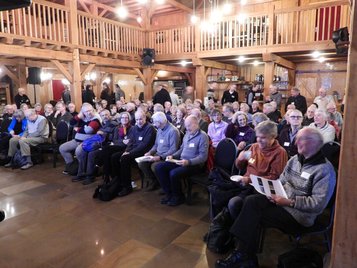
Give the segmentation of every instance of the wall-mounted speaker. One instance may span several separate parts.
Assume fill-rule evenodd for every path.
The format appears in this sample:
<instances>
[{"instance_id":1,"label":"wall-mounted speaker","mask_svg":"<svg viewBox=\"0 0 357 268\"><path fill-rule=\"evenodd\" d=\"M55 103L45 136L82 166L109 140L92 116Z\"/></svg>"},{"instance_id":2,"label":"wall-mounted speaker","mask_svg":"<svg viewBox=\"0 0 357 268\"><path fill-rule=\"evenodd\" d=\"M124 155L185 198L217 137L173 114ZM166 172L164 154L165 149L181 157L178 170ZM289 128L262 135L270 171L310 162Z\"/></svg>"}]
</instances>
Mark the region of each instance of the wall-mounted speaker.
<instances>
[{"instance_id":1,"label":"wall-mounted speaker","mask_svg":"<svg viewBox=\"0 0 357 268\"><path fill-rule=\"evenodd\" d=\"M149 66L154 65L155 57L155 50L150 48L145 48L143 49L142 58L142 64L145 66Z\"/></svg>"},{"instance_id":2,"label":"wall-mounted speaker","mask_svg":"<svg viewBox=\"0 0 357 268\"><path fill-rule=\"evenodd\" d=\"M28 84L36 85L37 84L41 84L41 68L35 67L29 67L28 70L28 76L27 80Z\"/></svg>"},{"instance_id":3,"label":"wall-mounted speaker","mask_svg":"<svg viewBox=\"0 0 357 268\"><path fill-rule=\"evenodd\" d=\"M30 6L32 2L32 0L0 0L0 11L9 10L26 7Z\"/></svg>"}]
</instances>

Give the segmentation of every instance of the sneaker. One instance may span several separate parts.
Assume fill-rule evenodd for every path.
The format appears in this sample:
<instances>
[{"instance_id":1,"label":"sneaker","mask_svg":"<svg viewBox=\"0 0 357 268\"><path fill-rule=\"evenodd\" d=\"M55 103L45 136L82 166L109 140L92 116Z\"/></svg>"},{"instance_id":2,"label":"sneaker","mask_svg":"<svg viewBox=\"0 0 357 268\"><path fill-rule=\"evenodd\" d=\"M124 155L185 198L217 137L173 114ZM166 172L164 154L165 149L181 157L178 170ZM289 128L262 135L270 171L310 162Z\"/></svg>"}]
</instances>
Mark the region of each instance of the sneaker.
<instances>
[{"instance_id":1,"label":"sneaker","mask_svg":"<svg viewBox=\"0 0 357 268\"><path fill-rule=\"evenodd\" d=\"M239 267L250 268L254 268L258 267L258 261L256 256L252 257L251 257L247 254L236 249L235 248L231 254L224 259L219 259L216 261L215 268L224 268Z\"/></svg>"},{"instance_id":2,"label":"sneaker","mask_svg":"<svg viewBox=\"0 0 357 268\"><path fill-rule=\"evenodd\" d=\"M72 177L72 182L76 182L83 181L85 178L85 176L81 175L79 175L77 176L73 178Z\"/></svg>"},{"instance_id":3,"label":"sneaker","mask_svg":"<svg viewBox=\"0 0 357 268\"><path fill-rule=\"evenodd\" d=\"M137 185L135 181L131 181L131 185L132 189L138 188L137 187Z\"/></svg>"},{"instance_id":4,"label":"sneaker","mask_svg":"<svg viewBox=\"0 0 357 268\"><path fill-rule=\"evenodd\" d=\"M33 163L28 163L24 165L21 167L21 170L26 170L32 167L33 165Z\"/></svg>"},{"instance_id":5,"label":"sneaker","mask_svg":"<svg viewBox=\"0 0 357 268\"><path fill-rule=\"evenodd\" d=\"M182 204L186 201L185 200L184 196L173 196L167 203L168 206L177 206Z\"/></svg>"},{"instance_id":6,"label":"sneaker","mask_svg":"<svg viewBox=\"0 0 357 268\"><path fill-rule=\"evenodd\" d=\"M67 170L65 170L61 172L63 173L61 174L68 175L69 174Z\"/></svg>"},{"instance_id":7,"label":"sneaker","mask_svg":"<svg viewBox=\"0 0 357 268\"><path fill-rule=\"evenodd\" d=\"M8 168L12 167L12 165L11 161L3 166L6 168Z\"/></svg>"}]
</instances>

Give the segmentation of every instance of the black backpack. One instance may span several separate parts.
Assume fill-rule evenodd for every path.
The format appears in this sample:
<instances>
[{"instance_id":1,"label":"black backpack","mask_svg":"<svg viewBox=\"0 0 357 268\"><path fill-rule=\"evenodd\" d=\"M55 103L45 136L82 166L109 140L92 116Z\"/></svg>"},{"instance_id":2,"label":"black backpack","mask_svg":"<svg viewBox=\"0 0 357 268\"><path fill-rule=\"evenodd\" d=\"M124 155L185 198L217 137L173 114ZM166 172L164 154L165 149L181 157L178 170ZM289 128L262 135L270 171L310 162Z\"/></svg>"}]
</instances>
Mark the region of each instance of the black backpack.
<instances>
[{"instance_id":1,"label":"black backpack","mask_svg":"<svg viewBox=\"0 0 357 268\"><path fill-rule=\"evenodd\" d=\"M233 222L231 217L227 208L224 208L213 220L209 227L209 229L203 240L207 243L207 248L211 251L215 253L223 254L228 252L232 248L234 244L233 236L230 234L229 230Z\"/></svg>"},{"instance_id":2,"label":"black backpack","mask_svg":"<svg viewBox=\"0 0 357 268\"><path fill-rule=\"evenodd\" d=\"M26 156L22 156L21 151L18 149L15 153L11 160L11 167L14 169L19 168L27 164L27 158Z\"/></svg>"},{"instance_id":3,"label":"black backpack","mask_svg":"<svg viewBox=\"0 0 357 268\"><path fill-rule=\"evenodd\" d=\"M313 250L304 248L296 248L292 250L283 254L278 257L278 268L322 268L323 266L323 260L319 253Z\"/></svg>"},{"instance_id":4,"label":"black backpack","mask_svg":"<svg viewBox=\"0 0 357 268\"><path fill-rule=\"evenodd\" d=\"M115 198L118 194L121 188L121 186L118 178L114 178L109 182L105 182L101 185L98 186L95 190L94 195L93 193L93 198L97 198L102 201L110 201Z\"/></svg>"}]
</instances>

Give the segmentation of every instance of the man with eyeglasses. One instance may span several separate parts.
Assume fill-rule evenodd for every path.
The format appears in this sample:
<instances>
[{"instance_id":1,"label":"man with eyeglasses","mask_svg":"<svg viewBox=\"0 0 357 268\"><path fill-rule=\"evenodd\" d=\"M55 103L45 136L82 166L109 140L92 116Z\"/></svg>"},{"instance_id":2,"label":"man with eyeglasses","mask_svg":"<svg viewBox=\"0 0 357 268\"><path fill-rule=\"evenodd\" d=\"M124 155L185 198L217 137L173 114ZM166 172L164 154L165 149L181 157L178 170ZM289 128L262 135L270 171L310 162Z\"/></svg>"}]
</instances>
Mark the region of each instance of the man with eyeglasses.
<instances>
[{"instance_id":1,"label":"man with eyeglasses","mask_svg":"<svg viewBox=\"0 0 357 268\"><path fill-rule=\"evenodd\" d=\"M76 155L77 155L81 149L80 147L82 142L96 134L101 126L99 115L95 113L92 105L88 103L83 103L80 113L71 119L70 124L75 132L75 138L63 144L59 147L59 150L66 163L66 167L63 173L68 174L69 169L72 164L74 160L73 155L72 156L74 150ZM84 180L84 177L79 175L72 179L73 182Z\"/></svg>"},{"instance_id":2,"label":"man with eyeglasses","mask_svg":"<svg viewBox=\"0 0 357 268\"><path fill-rule=\"evenodd\" d=\"M297 147L295 143L297 133L302 127L303 116L300 110L295 109L293 110L289 110L289 114L286 118L288 125L288 127L283 128L280 133L278 139L279 143L287 152L289 156L290 157L291 157L297 154Z\"/></svg>"}]
</instances>

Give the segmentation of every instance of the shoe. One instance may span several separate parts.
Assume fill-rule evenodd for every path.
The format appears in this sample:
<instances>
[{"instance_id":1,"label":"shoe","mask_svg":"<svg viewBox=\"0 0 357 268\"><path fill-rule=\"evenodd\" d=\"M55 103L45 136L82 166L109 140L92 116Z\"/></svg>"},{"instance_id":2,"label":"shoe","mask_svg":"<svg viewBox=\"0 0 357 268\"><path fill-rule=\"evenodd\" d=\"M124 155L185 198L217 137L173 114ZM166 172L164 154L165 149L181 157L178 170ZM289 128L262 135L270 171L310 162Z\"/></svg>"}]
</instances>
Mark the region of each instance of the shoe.
<instances>
[{"instance_id":1,"label":"shoe","mask_svg":"<svg viewBox=\"0 0 357 268\"><path fill-rule=\"evenodd\" d=\"M84 185L88 185L94 182L95 180L95 178L90 176L91 177L87 176L83 181L82 184Z\"/></svg>"},{"instance_id":2,"label":"shoe","mask_svg":"<svg viewBox=\"0 0 357 268\"><path fill-rule=\"evenodd\" d=\"M256 256L252 257L245 253L239 250L235 249L229 256L224 259L219 259L216 261L215 268L233 268L237 267L242 268L254 268L258 267L258 261Z\"/></svg>"},{"instance_id":3,"label":"shoe","mask_svg":"<svg viewBox=\"0 0 357 268\"><path fill-rule=\"evenodd\" d=\"M66 175L70 175L69 174L67 170L65 170L61 172L63 173L62 174Z\"/></svg>"},{"instance_id":4,"label":"shoe","mask_svg":"<svg viewBox=\"0 0 357 268\"><path fill-rule=\"evenodd\" d=\"M166 204L170 201L171 197L168 195L164 197L160 200L161 205L162 204Z\"/></svg>"},{"instance_id":5,"label":"shoe","mask_svg":"<svg viewBox=\"0 0 357 268\"><path fill-rule=\"evenodd\" d=\"M131 181L131 185L132 189L138 188L137 187L137 185L135 181Z\"/></svg>"},{"instance_id":6,"label":"shoe","mask_svg":"<svg viewBox=\"0 0 357 268\"><path fill-rule=\"evenodd\" d=\"M73 178L72 177L72 182L76 182L83 181L85 178L85 176L81 175L79 175L77 176Z\"/></svg>"},{"instance_id":7,"label":"shoe","mask_svg":"<svg viewBox=\"0 0 357 268\"><path fill-rule=\"evenodd\" d=\"M24 165L21 167L21 170L26 170L32 167L33 165L33 163L28 163Z\"/></svg>"},{"instance_id":8,"label":"shoe","mask_svg":"<svg viewBox=\"0 0 357 268\"><path fill-rule=\"evenodd\" d=\"M150 182L148 186L145 190L145 192L150 192L155 190L158 189L159 186L157 182L153 181L151 182Z\"/></svg>"},{"instance_id":9,"label":"shoe","mask_svg":"<svg viewBox=\"0 0 357 268\"><path fill-rule=\"evenodd\" d=\"M165 195L166 194L164 190L161 188L160 187L158 194L159 195Z\"/></svg>"},{"instance_id":10,"label":"shoe","mask_svg":"<svg viewBox=\"0 0 357 268\"><path fill-rule=\"evenodd\" d=\"M2 210L0 212L0 222L2 222L5 218L5 212L6 211Z\"/></svg>"},{"instance_id":11,"label":"shoe","mask_svg":"<svg viewBox=\"0 0 357 268\"><path fill-rule=\"evenodd\" d=\"M11 161L3 166L6 168L8 168L12 167L12 165Z\"/></svg>"},{"instance_id":12,"label":"shoe","mask_svg":"<svg viewBox=\"0 0 357 268\"><path fill-rule=\"evenodd\" d=\"M121 197L125 196L129 194L133 191L133 188L131 187L124 187L118 194L119 197Z\"/></svg>"},{"instance_id":13,"label":"shoe","mask_svg":"<svg viewBox=\"0 0 357 268\"><path fill-rule=\"evenodd\" d=\"M173 196L167 203L168 206L177 206L183 204L185 202L185 198L182 196Z\"/></svg>"}]
</instances>

